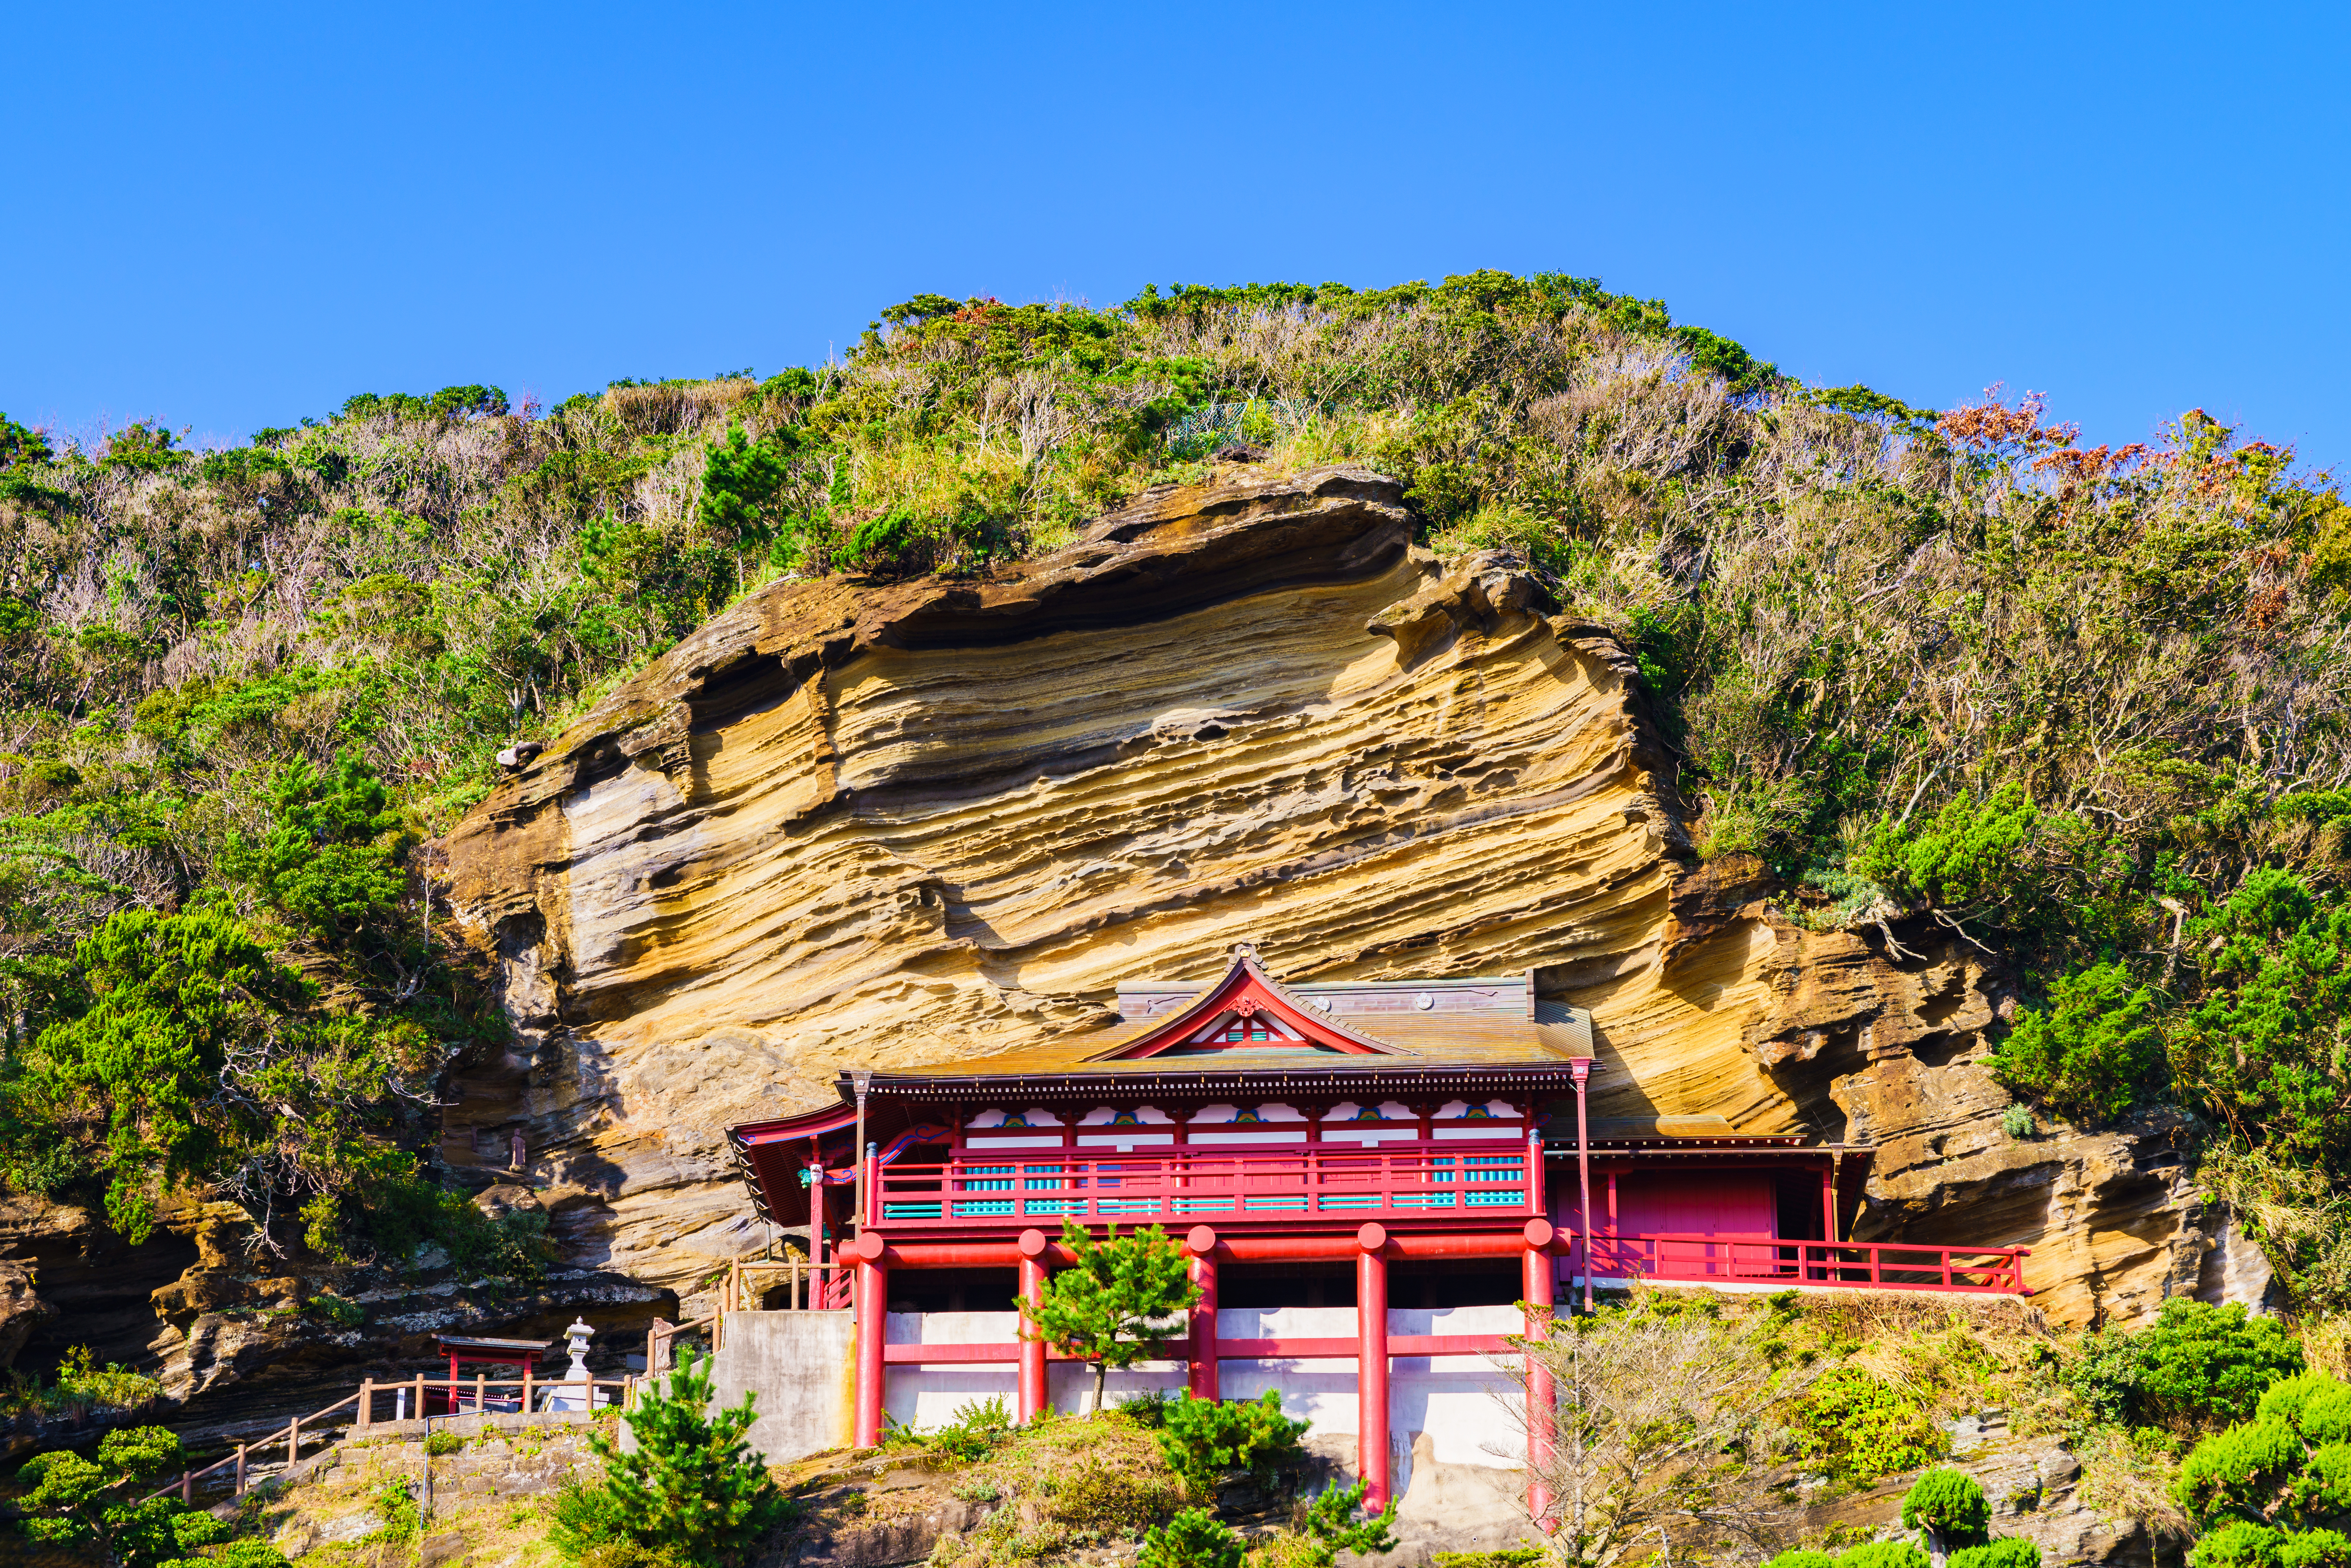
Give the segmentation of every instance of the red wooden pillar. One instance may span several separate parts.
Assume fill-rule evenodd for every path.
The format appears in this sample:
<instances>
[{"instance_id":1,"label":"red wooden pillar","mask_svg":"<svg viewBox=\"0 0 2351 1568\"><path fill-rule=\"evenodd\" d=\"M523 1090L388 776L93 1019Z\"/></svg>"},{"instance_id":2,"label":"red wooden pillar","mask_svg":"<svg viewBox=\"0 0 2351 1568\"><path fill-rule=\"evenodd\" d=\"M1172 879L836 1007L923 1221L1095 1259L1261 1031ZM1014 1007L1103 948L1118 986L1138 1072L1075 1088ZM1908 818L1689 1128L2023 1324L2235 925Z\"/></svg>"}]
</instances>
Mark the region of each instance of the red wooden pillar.
<instances>
[{"instance_id":1,"label":"red wooden pillar","mask_svg":"<svg viewBox=\"0 0 2351 1568\"><path fill-rule=\"evenodd\" d=\"M879 1442L883 1427L885 1363L887 1266L882 1260L885 1249L880 1235L869 1232L841 1249L855 1260L855 1310L856 1397L853 1446L860 1448L872 1448Z\"/></svg>"},{"instance_id":2,"label":"red wooden pillar","mask_svg":"<svg viewBox=\"0 0 2351 1568\"><path fill-rule=\"evenodd\" d=\"M1024 1315L1022 1339L1019 1348L1017 1419L1024 1424L1033 1421L1050 1401L1046 1343L1030 1336L1031 1331ZM1023 1232L1018 1240L1020 1294L1023 1300L1034 1305L1041 1303L1047 1273L1042 1259L1049 1244L1041 1229L1030 1228Z\"/></svg>"},{"instance_id":3,"label":"red wooden pillar","mask_svg":"<svg viewBox=\"0 0 2351 1568\"><path fill-rule=\"evenodd\" d=\"M1530 1483L1528 1507L1539 1529L1549 1529L1546 1520L1552 1499L1541 1478L1551 1458L1554 1437L1555 1389L1552 1374L1530 1354L1525 1393ZM1547 1338L1555 1301L1555 1264L1549 1249L1556 1235L1550 1222L1538 1218L1525 1224L1523 1263L1527 1338L1533 1340Z\"/></svg>"},{"instance_id":4,"label":"red wooden pillar","mask_svg":"<svg viewBox=\"0 0 2351 1568\"><path fill-rule=\"evenodd\" d=\"M1186 1238L1186 1248L1191 1255L1188 1268L1191 1280L1199 1289L1201 1294L1191 1313L1187 1386L1191 1398L1212 1401L1220 1398L1217 1317L1218 1297L1217 1260L1213 1255L1217 1241L1214 1229L1205 1225L1193 1227Z\"/></svg>"},{"instance_id":5,"label":"red wooden pillar","mask_svg":"<svg viewBox=\"0 0 2351 1568\"><path fill-rule=\"evenodd\" d=\"M1389 1364L1387 1327L1387 1263L1382 1250L1387 1239L1384 1227L1374 1221L1360 1228L1357 1238L1359 1249L1358 1308L1359 1332L1359 1477L1366 1483L1363 1506L1368 1512L1384 1509L1390 1496Z\"/></svg>"}]
</instances>

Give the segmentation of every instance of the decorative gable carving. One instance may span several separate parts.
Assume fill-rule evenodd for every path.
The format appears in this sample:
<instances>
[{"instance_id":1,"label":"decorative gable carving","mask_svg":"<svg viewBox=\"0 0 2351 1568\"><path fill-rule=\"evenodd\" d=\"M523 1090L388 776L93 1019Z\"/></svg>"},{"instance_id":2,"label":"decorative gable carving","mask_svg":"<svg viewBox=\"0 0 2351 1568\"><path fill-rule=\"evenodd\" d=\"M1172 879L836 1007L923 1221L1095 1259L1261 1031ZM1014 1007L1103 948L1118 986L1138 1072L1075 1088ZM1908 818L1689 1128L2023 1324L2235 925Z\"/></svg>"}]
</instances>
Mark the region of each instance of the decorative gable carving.
<instances>
[{"instance_id":1,"label":"decorative gable carving","mask_svg":"<svg viewBox=\"0 0 2351 1568\"><path fill-rule=\"evenodd\" d=\"M1238 946L1227 974L1143 1034L1093 1059L1102 1060L1212 1056L1228 1051L1288 1052L1319 1055L1404 1055L1399 1048L1367 1038L1289 994L1257 962L1252 948Z\"/></svg>"}]
</instances>

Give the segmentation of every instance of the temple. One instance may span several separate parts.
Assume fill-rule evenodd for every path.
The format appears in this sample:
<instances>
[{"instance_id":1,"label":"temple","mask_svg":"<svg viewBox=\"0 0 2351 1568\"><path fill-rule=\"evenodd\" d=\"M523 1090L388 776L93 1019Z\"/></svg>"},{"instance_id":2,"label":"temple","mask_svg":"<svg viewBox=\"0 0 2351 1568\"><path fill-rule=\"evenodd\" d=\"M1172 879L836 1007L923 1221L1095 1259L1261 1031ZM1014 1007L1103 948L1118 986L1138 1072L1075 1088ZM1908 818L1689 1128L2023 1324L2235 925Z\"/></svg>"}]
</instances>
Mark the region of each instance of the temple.
<instances>
[{"instance_id":1,"label":"temple","mask_svg":"<svg viewBox=\"0 0 2351 1568\"><path fill-rule=\"evenodd\" d=\"M733 1129L730 1139L762 1218L809 1232L812 1257L847 1264L820 1304L855 1312L855 1443L876 1442L886 1417L928 1426L964 1400L1003 1393L1023 1420L1091 1385L1073 1375L1057 1387L1048 1347L1019 1337L1016 1296L1035 1299L1066 1251L1056 1239L1065 1219L1094 1233L1159 1224L1183 1246L1202 1297L1160 1371L1124 1375L1122 1387L1179 1383L1197 1397L1247 1397L1273 1385L1326 1432L1352 1430L1374 1507L1416 1450L1466 1463L1510 1463L1490 1432L1499 1354L1555 1303L1643 1280L1736 1290L1885 1289L2023 1293L2022 1250L1846 1242L1870 1149L1737 1133L1716 1116L1593 1121L1584 1112L1593 1050L1589 1016L1536 998L1532 976L1283 985L1243 946L1209 984L1122 983L1114 1029L944 1068L844 1074L837 1107ZM1397 1430L1440 1435L1433 1448L1395 1450Z\"/></svg>"}]
</instances>

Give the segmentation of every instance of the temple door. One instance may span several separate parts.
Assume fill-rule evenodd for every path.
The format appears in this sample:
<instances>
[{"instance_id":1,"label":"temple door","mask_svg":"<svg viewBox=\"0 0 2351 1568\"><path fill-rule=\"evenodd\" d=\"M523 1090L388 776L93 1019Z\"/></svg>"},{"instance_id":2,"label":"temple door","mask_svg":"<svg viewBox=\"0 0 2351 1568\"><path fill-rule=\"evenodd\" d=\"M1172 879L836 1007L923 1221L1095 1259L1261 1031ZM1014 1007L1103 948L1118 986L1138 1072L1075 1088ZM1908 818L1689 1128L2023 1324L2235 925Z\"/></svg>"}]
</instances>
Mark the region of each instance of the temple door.
<instances>
[{"instance_id":1,"label":"temple door","mask_svg":"<svg viewBox=\"0 0 2351 1568\"><path fill-rule=\"evenodd\" d=\"M1625 1248L1633 1259L1647 1253L1650 1273L1667 1278L1706 1277L1735 1272L1731 1249L1709 1239L1769 1240L1776 1235L1777 1205L1771 1179L1762 1173L1731 1171L1716 1173L1637 1173L1619 1178L1619 1231L1629 1240L1641 1238L1641 1244Z\"/></svg>"}]
</instances>

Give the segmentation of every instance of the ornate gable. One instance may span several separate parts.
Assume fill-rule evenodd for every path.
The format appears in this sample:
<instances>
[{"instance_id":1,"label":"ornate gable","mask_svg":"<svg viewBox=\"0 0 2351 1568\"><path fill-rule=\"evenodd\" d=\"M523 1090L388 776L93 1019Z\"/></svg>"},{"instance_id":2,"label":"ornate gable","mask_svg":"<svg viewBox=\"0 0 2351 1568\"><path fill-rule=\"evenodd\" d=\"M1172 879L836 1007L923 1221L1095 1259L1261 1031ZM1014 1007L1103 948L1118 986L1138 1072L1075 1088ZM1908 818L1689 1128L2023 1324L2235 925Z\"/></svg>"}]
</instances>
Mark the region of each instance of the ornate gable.
<instances>
[{"instance_id":1,"label":"ornate gable","mask_svg":"<svg viewBox=\"0 0 2351 1568\"><path fill-rule=\"evenodd\" d=\"M1212 1057L1230 1052L1297 1054L1301 1056L1374 1055L1392 1056L1411 1054L1356 1032L1284 988L1260 967L1252 948L1237 946L1228 972L1162 1022L1092 1060Z\"/></svg>"}]
</instances>

